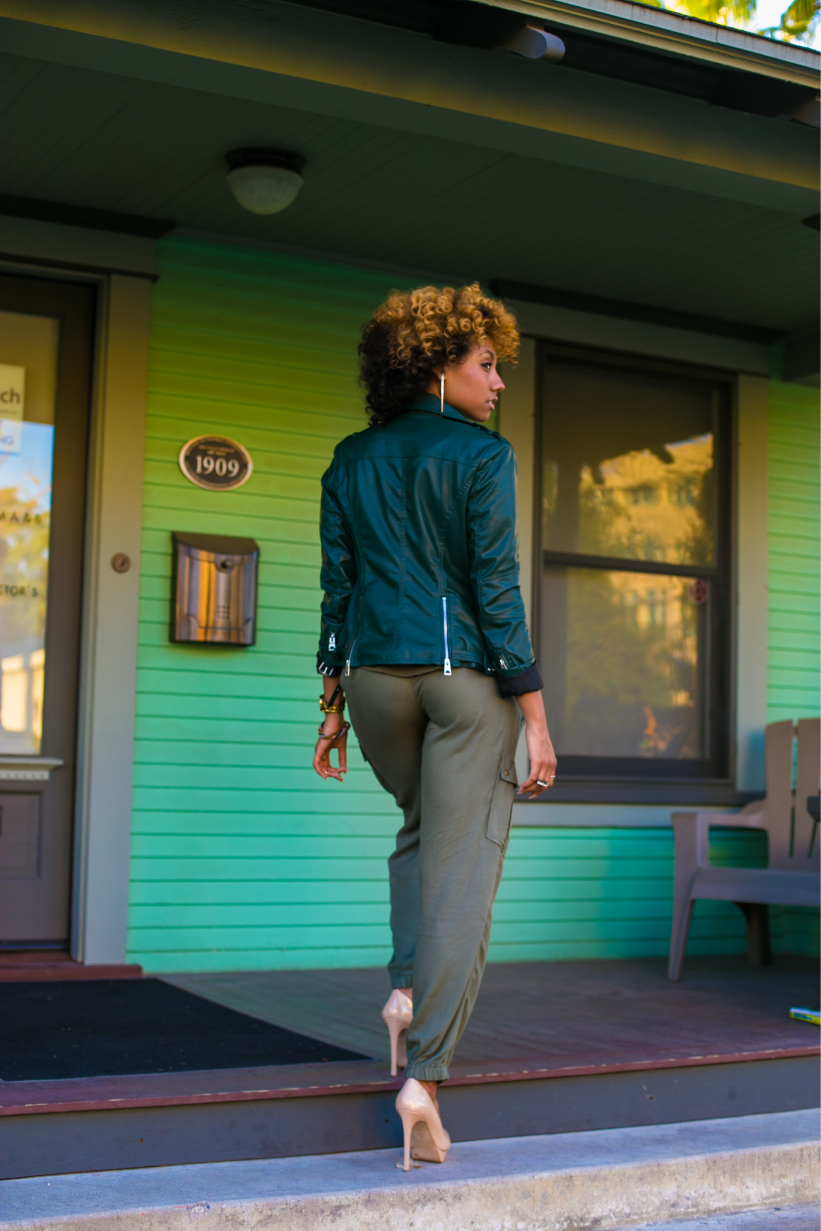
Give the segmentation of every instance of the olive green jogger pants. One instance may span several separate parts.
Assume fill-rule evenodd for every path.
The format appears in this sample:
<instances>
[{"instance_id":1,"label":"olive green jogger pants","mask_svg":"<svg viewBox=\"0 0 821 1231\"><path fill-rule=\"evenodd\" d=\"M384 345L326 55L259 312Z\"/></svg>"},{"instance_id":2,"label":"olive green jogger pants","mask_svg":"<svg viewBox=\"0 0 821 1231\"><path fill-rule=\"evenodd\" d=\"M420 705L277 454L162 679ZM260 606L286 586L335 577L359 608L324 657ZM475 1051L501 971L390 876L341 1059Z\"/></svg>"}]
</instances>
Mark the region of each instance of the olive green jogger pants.
<instances>
[{"instance_id":1,"label":"olive green jogger pants","mask_svg":"<svg viewBox=\"0 0 821 1231\"><path fill-rule=\"evenodd\" d=\"M408 1062L405 1076L425 1080L444 1080L455 1048L472 1012L486 961L494 903L507 847L516 777L514 759L522 719L515 698L500 698L494 678L472 669L458 668L446 677L440 667L357 667L344 680L351 720L363 752L381 784L394 796L405 817L389 861L393 955L389 968L393 987L413 987L414 1017L407 1036Z\"/></svg>"}]
</instances>

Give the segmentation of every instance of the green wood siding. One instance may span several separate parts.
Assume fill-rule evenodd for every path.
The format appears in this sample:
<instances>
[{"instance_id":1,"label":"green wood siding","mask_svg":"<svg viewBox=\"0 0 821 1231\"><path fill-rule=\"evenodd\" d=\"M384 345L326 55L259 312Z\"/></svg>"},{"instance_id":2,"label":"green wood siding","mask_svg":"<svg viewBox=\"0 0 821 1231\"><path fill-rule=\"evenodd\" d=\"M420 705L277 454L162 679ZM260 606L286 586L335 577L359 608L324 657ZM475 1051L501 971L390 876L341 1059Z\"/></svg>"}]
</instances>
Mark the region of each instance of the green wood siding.
<instances>
[{"instance_id":1,"label":"green wood siding","mask_svg":"<svg viewBox=\"0 0 821 1231\"><path fill-rule=\"evenodd\" d=\"M819 715L819 614L819 536L819 391L773 381L770 387L768 458L769 601L768 624L768 721Z\"/></svg>"},{"instance_id":2,"label":"green wood siding","mask_svg":"<svg viewBox=\"0 0 821 1231\"><path fill-rule=\"evenodd\" d=\"M819 634L821 630L819 549L821 504L819 486L819 392L774 380L770 386L768 445L768 561L769 583L768 626L768 722L819 715ZM780 929L782 946L787 952L819 955L818 910L772 909L774 931Z\"/></svg>"},{"instance_id":3,"label":"green wood siding","mask_svg":"<svg viewBox=\"0 0 821 1231\"><path fill-rule=\"evenodd\" d=\"M354 748L346 784L321 783L310 770L320 684L314 668L318 621L318 481L338 440L364 423L355 375L358 332L373 308L399 279L359 269L232 245L174 238L161 242L161 274L153 299L143 545L136 760L129 924L129 958L154 971L379 965L389 957L387 859L397 824L397 812ZM514 829L495 916L492 960L665 955L669 936L673 866L672 835L668 829ZM171 530L251 535L261 546L258 644L250 649L175 646L168 642ZM206 432L225 433L250 448L255 472L243 489L220 494L201 491L183 479L175 459L188 438ZM744 948L742 918L731 905L698 903L690 952L739 952ZM764 854L754 838L717 833L715 858L760 862Z\"/></svg>"},{"instance_id":4,"label":"green wood siding","mask_svg":"<svg viewBox=\"0 0 821 1231\"><path fill-rule=\"evenodd\" d=\"M383 275L234 246L175 239L161 244L161 276L153 297L144 526L129 947L134 958L152 970L367 964L382 961L386 944L384 863L391 841L385 799L356 752L345 787L320 782L310 769L320 684L314 670L318 623L318 483L339 438L363 426L362 400L356 384L356 347L360 327L394 282ZM250 649L169 645L170 532L175 529L254 536L261 547L258 644ZM179 448L188 438L209 431L240 439L254 457L254 472L248 484L233 492L207 493L187 482L176 465Z\"/></svg>"}]
</instances>

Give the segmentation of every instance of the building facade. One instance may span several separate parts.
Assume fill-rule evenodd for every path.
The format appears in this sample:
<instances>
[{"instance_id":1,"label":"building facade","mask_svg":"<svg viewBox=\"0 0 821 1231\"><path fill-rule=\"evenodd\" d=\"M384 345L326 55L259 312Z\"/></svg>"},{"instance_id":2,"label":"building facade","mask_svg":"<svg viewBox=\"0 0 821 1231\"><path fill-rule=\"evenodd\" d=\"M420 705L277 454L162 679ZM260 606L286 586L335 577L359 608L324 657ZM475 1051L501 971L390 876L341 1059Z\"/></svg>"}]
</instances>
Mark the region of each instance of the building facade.
<instances>
[{"instance_id":1,"label":"building facade","mask_svg":"<svg viewBox=\"0 0 821 1231\"><path fill-rule=\"evenodd\" d=\"M90 7L82 22L43 8L37 21L5 5L8 115L30 115L32 155L10 163L0 202L5 336L0 363L27 374L22 430L55 450L47 607L3 649L1 772L15 837L4 943L65 944L85 963L139 962L147 972L381 965L389 951L386 862L398 816L355 749L345 785L317 780L309 765L316 724L320 478L339 439L365 425L355 352L362 325L391 288L481 277L516 309L524 335L520 365L506 373L498 427L518 451L522 586L558 729L561 781L548 803L518 804L494 925L491 961L665 955L670 937L673 807L732 810L762 791L764 723L818 714L818 358L806 341L818 309L811 275L814 132L798 115L817 76L817 55L726 30L708 38L697 23L626 3L616 19L533 4L497 7L554 23L569 47L570 68L552 66L356 14L282 2L270 26L217 4L190 26L129 4ZM260 547L257 639L252 647L173 644L169 636L173 531L253 537ZM230 144L298 147L308 159L302 196L274 220L244 216L226 190L221 158ZM254 472L241 488L212 492L191 484L177 462L183 444L199 435L224 435L249 450ZM698 903L691 952L742 952L744 920L732 905ZM813 913L772 908L773 947L787 953L817 950ZM28 501L42 539L47 505L8 466L20 455L12 417L4 485L9 519ZM660 59L673 71L720 75L717 105L651 77ZM753 114L728 95L727 74L775 83L768 114ZM761 834L716 833L715 859L766 861ZM20 319L59 322L52 340L21 334ZM19 580L16 522L3 566ZM45 558L32 522L25 561ZM629 40L645 77L623 66ZM593 43L613 53L603 73Z\"/></svg>"}]
</instances>

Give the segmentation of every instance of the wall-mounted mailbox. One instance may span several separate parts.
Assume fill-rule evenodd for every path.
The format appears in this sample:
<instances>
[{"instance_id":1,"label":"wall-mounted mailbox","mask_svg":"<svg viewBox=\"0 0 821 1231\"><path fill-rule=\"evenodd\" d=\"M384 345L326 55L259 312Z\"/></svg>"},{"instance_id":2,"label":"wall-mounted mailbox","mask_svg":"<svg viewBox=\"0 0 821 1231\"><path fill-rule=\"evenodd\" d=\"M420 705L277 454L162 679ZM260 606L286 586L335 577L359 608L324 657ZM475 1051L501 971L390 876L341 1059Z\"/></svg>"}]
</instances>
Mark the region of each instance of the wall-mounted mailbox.
<instances>
[{"instance_id":1,"label":"wall-mounted mailbox","mask_svg":"<svg viewBox=\"0 0 821 1231\"><path fill-rule=\"evenodd\" d=\"M257 589L258 544L252 539L226 536L173 532L173 578L171 624L171 640L176 642L234 644L246 646L255 644Z\"/></svg>"}]
</instances>

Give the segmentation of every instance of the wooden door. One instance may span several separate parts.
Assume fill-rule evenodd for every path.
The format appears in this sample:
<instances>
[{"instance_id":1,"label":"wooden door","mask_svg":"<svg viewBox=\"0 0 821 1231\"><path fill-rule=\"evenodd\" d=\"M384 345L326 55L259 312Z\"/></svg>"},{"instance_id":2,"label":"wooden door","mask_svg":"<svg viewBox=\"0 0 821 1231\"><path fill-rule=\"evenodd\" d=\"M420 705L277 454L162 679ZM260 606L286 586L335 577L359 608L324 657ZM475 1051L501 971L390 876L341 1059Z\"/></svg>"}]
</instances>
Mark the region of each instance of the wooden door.
<instances>
[{"instance_id":1,"label":"wooden door","mask_svg":"<svg viewBox=\"0 0 821 1231\"><path fill-rule=\"evenodd\" d=\"M91 368L95 299L93 286L0 274L0 947L66 947L69 933L72 833L74 805L79 652Z\"/></svg>"}]
</instances>

